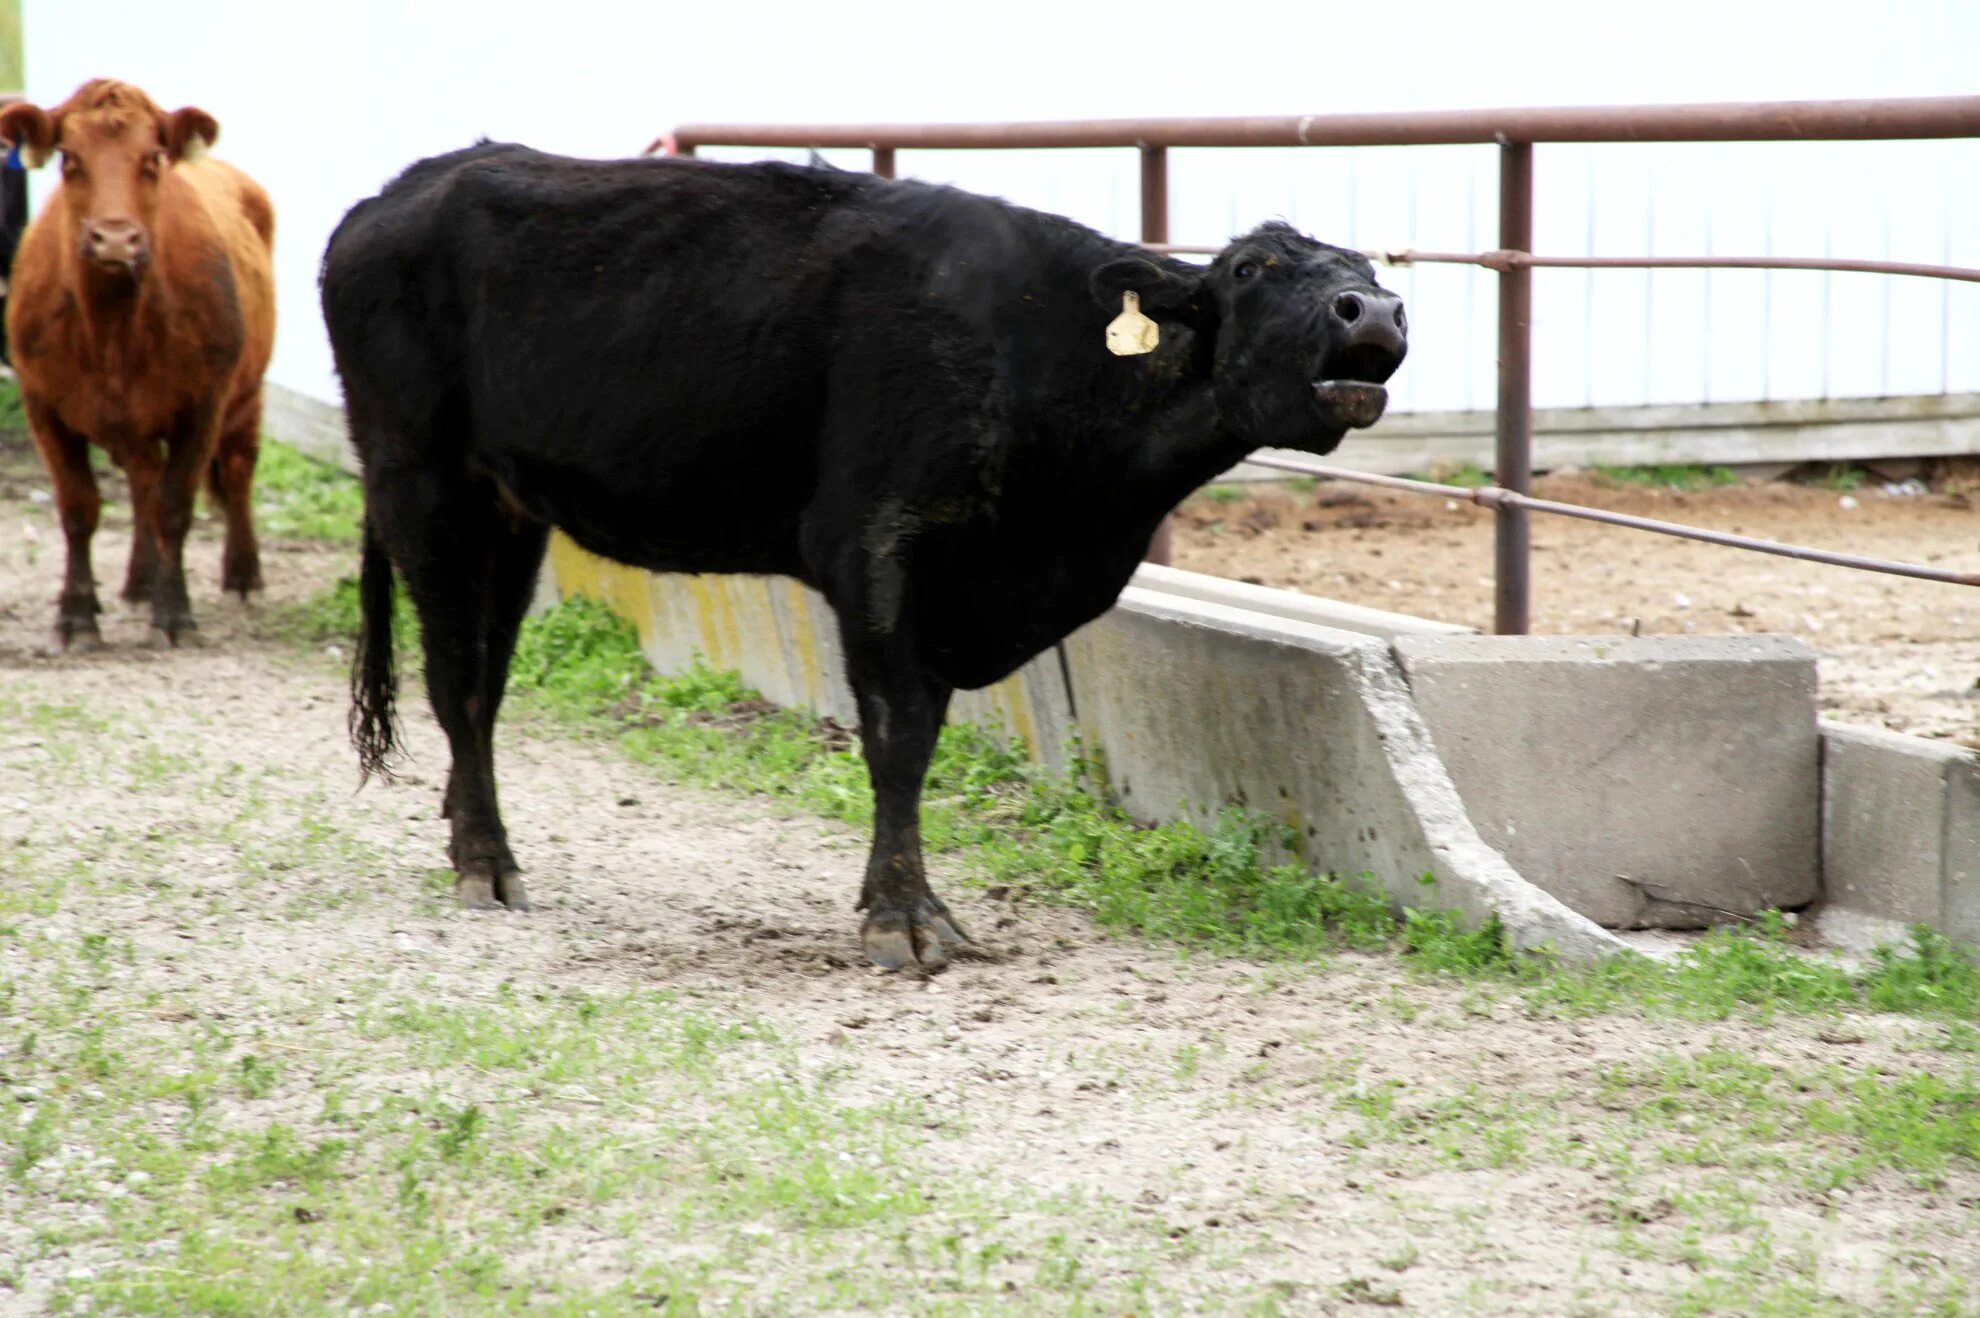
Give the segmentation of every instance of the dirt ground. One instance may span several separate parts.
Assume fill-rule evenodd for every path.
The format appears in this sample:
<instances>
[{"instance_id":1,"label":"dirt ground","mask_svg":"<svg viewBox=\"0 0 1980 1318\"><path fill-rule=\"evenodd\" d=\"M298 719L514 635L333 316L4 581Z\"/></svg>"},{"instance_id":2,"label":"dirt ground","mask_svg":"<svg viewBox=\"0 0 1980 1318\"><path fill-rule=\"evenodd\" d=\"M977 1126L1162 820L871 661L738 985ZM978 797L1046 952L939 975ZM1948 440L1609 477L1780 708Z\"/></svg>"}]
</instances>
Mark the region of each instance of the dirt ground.
<instances>
[{"instance_id":1,"label":"dirt ground","mask_svg":"<svg viewBox=\"0 0 1980 1318\"><path fill-rule=\"evenodd\" d=\"M367 984L436 1004L497 1002L516 984L607 992L661 986L727 1020L770 1022L794 1052L790 1067L854 1101L913 1104L938 1233L946 1198L993 1191L1005 1206L955 1232L1000 1243L977 1279L936 1294L929 1257L858 1264L877 1236L829 1233L829 1246L767 1247L706 1275L711 1307L760 1312L850 1311L874 1305L832 1299L820 1257L867 1266L891 1312L1921 1313L1971 1303L1980 1178L1969 1166L1923 1180L1885 1167L1830 1189L1811 1171L1828 1156L1820 1140L1735 1110L1680 1077L1756 1065L1786 1103L1796 1076L1906 1074L1938 1065L1929 1023L1897 1017L1775 1019L1775 1022L1541 1018L1489 991L1425 982L1390 957L1345 956L1310 971L1174 952L1102 934L1056 909L1014 908L939 873L938 881L997 958L964 964L932 983L873 973L858 964L853 910L865 841L849 829L655 781L608 746L505 724L502 794L537 909L528 917L466 915L431 897L445 826L435 816L446 757L422 699L407 696L413 760L408 777L355 793L338 656L302 654L264 635L257 619L351 569L351 551L299 542L269 545L269 598L246 611L216 597L218 539L204 522L190 559L202 644L153 649L141 619L107 601L103 651L55 658L46 652L61 551L47 504L30 477L0 488L0 871L70 876L64 897L14 916L20 950L66 946L91 929L129 940L129 963L107 991L125 993L149 1032L253 1029L247 1048L287 1060L263 1101L305 1134L339 1066L365 1071L351 1018ZM1940 647L1936 691L1968 685L1977 666L1955 596L1695 554L1684 546L1546 528L1543 619L1575 630L1641 614L1647 628L1799 629L1821 620L1825 662L1846 664L1880 642ZM1473 621L1480 596L1475 557L1485 520L1420 504L1288 497L1193 509L1182 559L1276 582ZM91 1232L120 1183L0 1182L0 1311L35 1311L132 1265L128 1242ZM675 1234L637 1201L530 1212L526 1251L510 1260L546 1288L605 1286L637 1266L730 1247ZM1644 492L1613 501L1753 528L1884 527L1883 504L1850 515L1829 495L1777 488L1685 500ZM1977 562L1965 512L1935 498L1890 502L1892 528L1850 536L1857 547ZM499 1073L479 1064L415 1077L457 1102L516 1107ZM545 1120L595 1122L599 1099L532 1088L524 1106ZM97 574L117 579L129 523L112 509ZM34 1001L0 996L0 1044L33 1023ZM1891 683L1893 709L1939 708ZM34 711L82 710L89 733ZM1270 534L1240 530L1245 516L1270 513ZM1050 1277L1026 1260L1070 1252Z\"/></svg>"},{"instance_id":2,"label":"dirt ground","mask_svg":"<svg viewBox=\"0 0 1980 1318\"><path fill-rule=\"evenodd\" d=\"M1822 711L1839 720L1974 744L1980 707L1980 595L1975 589L1810 564L1554 516L1533 516L1533 630L1537 633L1794 633L1818 651ZM1275 484L1243 487L1243 498L1194 498L1177 517L1176 566L1489 629L1492 609L1493 514L1468 503L1329 481L1306 493ZM1898 484L1872 479L1849 491L1775 480L1685 491L1569 472L1543 476L1534 488L1543 497L1777 540L1980 573L1980 514L1969 478Z\"/></svg>"}]
</instances>

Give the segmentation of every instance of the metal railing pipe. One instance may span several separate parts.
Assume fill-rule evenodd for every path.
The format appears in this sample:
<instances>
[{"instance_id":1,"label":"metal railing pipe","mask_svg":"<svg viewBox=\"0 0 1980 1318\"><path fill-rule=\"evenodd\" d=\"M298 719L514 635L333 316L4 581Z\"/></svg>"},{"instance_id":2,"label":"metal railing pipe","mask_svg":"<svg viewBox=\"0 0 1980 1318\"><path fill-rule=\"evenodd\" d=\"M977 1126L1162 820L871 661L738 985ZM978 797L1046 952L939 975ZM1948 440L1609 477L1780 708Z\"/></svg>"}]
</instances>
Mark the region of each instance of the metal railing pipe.
<instances>
[{"instance_id":1,"label":"metal railing pipe","mask_svg":"<svg viewBox=\"0 0 1980 1318\"><path fill-rule=\"evenodd\" d=\"M1531 490L1531 272L1525 266L1513 265L1500 272L1498 296L1498 374L1495 475L1499 484L1522 494ZM1525 510L1510 503L1496 510L1494 630L1500 634L1525 634L1530 617L1530 529ZM1510 141L1500 147L1500 248L1523 253L1532 247L1532 145Z\"/></svg>"},{"instance_id":2,"label":"metal railing pipe","mask_svg":"<svg viewBox=\"0 0 1980 1318\"><path fill-rule=\"evenodd\" d=\"M1923 139L1980 136L1980 95L1927 98L1630 106L1512 108L1425 112L1205 118L1149 118L1001 123L801 125L751 124L688 124L675 130L680 146L823 147L942 149L1143 147L1252 147L1501 144Z\"/></svg>"}]
</instances>

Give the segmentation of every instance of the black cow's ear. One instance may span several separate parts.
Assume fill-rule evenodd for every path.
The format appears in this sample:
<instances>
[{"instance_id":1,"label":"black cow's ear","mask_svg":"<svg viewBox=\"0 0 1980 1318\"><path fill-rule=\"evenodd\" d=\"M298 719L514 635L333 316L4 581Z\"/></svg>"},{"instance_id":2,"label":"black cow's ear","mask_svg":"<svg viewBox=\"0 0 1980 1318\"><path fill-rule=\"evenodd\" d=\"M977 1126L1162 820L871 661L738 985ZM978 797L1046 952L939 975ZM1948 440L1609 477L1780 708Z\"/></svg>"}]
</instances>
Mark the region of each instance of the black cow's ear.
<instances>
[{"instance_id":1,"label":"black cow's ear","mask_svg":"<svg viewBox=\"0 0 1980 1318\"><path fill-rule=\"evenodd\" d=\"M1201 273L1188 266L1178 270L1141 257L1124 257L1101 265L1090 278L1093 295L1105 310L1120 311L1124 292L1137 292L1143 313L1160 322L1178 323L1200 331L1214 327L1214 315L1203 292Z\"/></svg>"}]
</instances>

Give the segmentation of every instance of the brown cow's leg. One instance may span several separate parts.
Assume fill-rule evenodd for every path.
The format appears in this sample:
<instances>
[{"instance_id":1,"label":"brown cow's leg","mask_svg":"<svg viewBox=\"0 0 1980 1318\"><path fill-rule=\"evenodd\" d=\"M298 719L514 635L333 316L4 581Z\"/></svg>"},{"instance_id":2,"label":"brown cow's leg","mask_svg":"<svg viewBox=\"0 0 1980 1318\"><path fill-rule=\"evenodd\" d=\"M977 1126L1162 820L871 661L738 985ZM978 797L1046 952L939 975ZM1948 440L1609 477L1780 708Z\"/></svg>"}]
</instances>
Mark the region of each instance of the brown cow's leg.
<instances>
[{"instance_id":1,"label":"brown cow's leg","mask_svg":"<svg viewBox=\"0 0 1980 1318\"><path fill-rule=\"evenodd\" d=\"M211 458L215 441L214 419L209 409L195 409L180 418L168 439L164 463L157 482L153 526L159 559L152 597L152 626L173 646L197 630L184 577L183 545L192 523L198 481Z\"/></svg>"},{"instance_id":2,"label":"brown cow's leg","mask_svg":"<svg viewBox=\"0 0 1980 1318\"><path fill-rule=\"evenodd\" d=\"M222 569L222 589L237 594L245 601L249 593L263 588L259 553L252 515L252 486L259 448L260 394L256 395L249 406L238 408L229 418L228 429L222 434L208 473L209 490L225 517L226 527Z\"/></svg>"},{"instance_id":3,"label":"brown cow's leg","mask_svg":"<svg viewBox=\"0 0 1980 1318\"><path fill-rule=\"evenodd\" d=\"M947 966L950 948L970 947L969 937L927 883L919 827L919 809L923 782L952 692L928 679L905 647L887 638L856 637L857 625L844 626L852 683L860 709L862 744L875 797L874 838L858 908L866 913L861 939L869 961L891 971L913 966L932 972Z\"/></svg>"},{"instance_id":4,"label":"brown cow's leg","mask_svg":"<svg viewBox=\"0 0 1980 1318\"><path fill-rule=\"evenodd\" d=\"M124 466L132 508L132 537L125 581L120 594L127 602L149 604L155 592L158 560L158 541L155 527L160 468L154 445L139 445Z\"/></svg>"},{"instance_id":5,"label":"brown cow's leg","mask_svg":"<svg viewBox=\"0 0 1980 1318\"><path fill-rule=\"evenodd\" d=\"M87 438L63 426L50 407L31 396L24 402L30 430L54 486L54 495L66 542L66 565L63 589L58 601L56 631L60 647L94 648L102 643L97 617L100 611L91 562L92 539L100 520L101 496L91 467Z\"/></svg>"}]
</instances>

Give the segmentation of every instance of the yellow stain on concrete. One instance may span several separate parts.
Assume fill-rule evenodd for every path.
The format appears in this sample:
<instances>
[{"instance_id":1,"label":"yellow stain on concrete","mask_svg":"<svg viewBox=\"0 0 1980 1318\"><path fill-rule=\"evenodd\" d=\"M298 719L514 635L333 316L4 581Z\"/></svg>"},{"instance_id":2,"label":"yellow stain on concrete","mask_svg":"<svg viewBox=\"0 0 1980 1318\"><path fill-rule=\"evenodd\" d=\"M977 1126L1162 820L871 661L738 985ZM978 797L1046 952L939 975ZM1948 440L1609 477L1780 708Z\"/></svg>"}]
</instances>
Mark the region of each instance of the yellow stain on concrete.
<instances>
[{"instance_id":1,"label":"yellow stain on concrete","mask_svg":"<svg viewBox=\"0 0 1980 1318\"><path fill-rule=\"evenodd\" d=\"M1012 733L1023 738L1029 758L1037 759L1041 751L1029 694L1021 673L1013 673L985 690L991 705L1001 716Z\"/></svg>"},{"instance_id":2,"label":"yellow stain on concrete","mask_svg":"<svg viewBox=\"0 0 1980 1318\"><path fill-rule=\"evenodd\" d=\"M598 557L585 550L560 532L551 536L549 552L552 572L560 595L583 595L600 601L635 624L643 647L657 631L657 617L648 589L648 574L641 570Z\"/></svg>"},{"instance_id":3,"label":"yellow stain on concrete","mask_svg":"<svg viewBox=\"0 0 1980 1318\"><path fill-rule=\"evenodd\" d=\"M803 691L807 702L814 707L822 706L826 696L824 676L812 623L808 596L803 585L795 579L785 579L783 583L788 595L789 606L787 613L790 622L794 661L798 669L797 684Z\"/></svg>"},{"instance_id":4,"label":"yellow stain on concrete","mask_svg":"<svg viewBox=\"0 0 1980 1318\"><path fill-rule=\"evenodd\" d=\"M635 624L643 647L649 649L664 614L691 617L702 656L716 669L742 669L748 656L760 662L786 662L772 592L776 587L767 579L717 575L654 574L595 556L558 531L551 536L549 558L555 584L561 596L582 595L597 599ZM789 687L814 708L822 707L829 693L808 595L799 581L781 579L788 600L789 662L796 667ZM984 689L982 695L1010 732L1022 738L1031 759L1043 756L1032 698L1021 673L1015 673Z\"/></svg>"},{"instance_id":5,"label":"yellow stain on concrete","mask_svg":"<svg viewBox=\"0 0 1980 1318\"><path fill-rule=\"evenodd\" d=\"M718 669L735 669L741 665L744 652L732 602L726 589L726 580L710 575L693 575L678 578L685 586L691 599L702 651L710 665Z\"/></svg>"}]
</instances>

